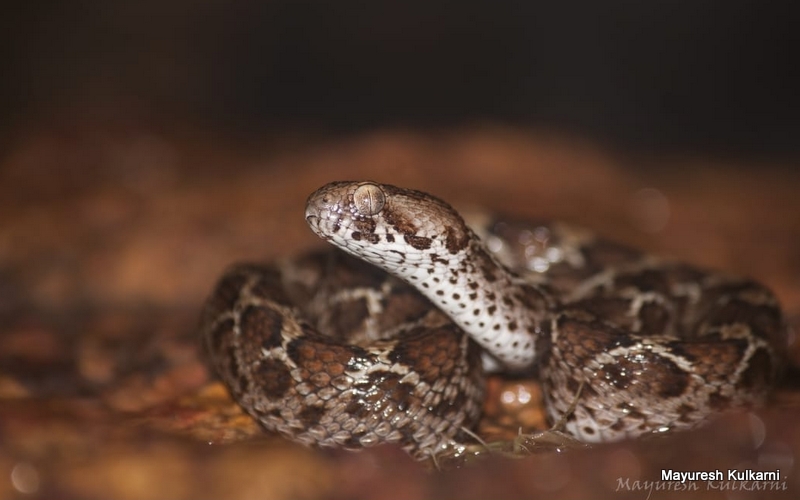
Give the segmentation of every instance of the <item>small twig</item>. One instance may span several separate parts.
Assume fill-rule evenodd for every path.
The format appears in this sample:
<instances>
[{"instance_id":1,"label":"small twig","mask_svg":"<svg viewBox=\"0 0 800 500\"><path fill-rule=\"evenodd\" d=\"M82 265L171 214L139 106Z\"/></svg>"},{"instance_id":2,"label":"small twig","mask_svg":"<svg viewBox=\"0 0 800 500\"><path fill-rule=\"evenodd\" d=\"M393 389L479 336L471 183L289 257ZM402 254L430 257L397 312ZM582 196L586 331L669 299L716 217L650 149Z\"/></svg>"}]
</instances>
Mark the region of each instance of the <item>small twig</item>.
<instances>
[{"instance_id":1,"label":"small twig","mask_svg":"<svg viewBox=\"0 0 800 500\"><path fill-rule=\"evenodd\" d=\"M461 431L470 436L474 439L485 448L486 448L487 451L491 451L488 443L487 443L479 436L475 433L469 429L462 426Z\"/></svg>"},{"instance_id":2,"label":"small twig","mask_svg":"<svg viewBox=\"0 0 800 500\"><path fill-rule=\"evenodd\" d=\"M566 425L566 421L569 416L572 415L576 407L582 391L586 382L584 379L580 384L573 400L567 410L551 428L554 431L563 432Z\"/></svg>"}]
</instances>

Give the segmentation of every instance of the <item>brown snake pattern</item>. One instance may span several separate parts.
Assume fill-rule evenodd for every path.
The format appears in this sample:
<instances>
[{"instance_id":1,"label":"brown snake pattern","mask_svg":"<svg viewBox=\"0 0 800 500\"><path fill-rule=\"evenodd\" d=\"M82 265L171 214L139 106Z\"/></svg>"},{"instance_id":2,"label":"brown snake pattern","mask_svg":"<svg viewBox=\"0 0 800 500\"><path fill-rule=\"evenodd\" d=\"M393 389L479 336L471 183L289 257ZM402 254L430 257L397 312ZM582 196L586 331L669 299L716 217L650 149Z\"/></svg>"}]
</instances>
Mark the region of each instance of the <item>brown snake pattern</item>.
<instances>
[{"instance_id":1,"label":"brown snake pattern","mask_svg":"<svg viewBox=\"0 0 800 500\"><path fill-rule=\"evenodd\" d=\"M760 403L780 373L787 329L775 297L760 284L664 260L598 238L587 231L562 224L500 219L484 214L470 228L451 206L426 193L368 182L334 182L309 196L305 219L318 235L338 247L275 263L235 265L223 276L208 301L202 316L202 337L212 365L241 406L267 428L307 445L355 448L395 441L419 459L440 451L477 422L484 394L483 370L538 371L550 420L564 419L565 431L585 441L605 441L692 427L723 409Z\"/></svg>"}]
</instances>

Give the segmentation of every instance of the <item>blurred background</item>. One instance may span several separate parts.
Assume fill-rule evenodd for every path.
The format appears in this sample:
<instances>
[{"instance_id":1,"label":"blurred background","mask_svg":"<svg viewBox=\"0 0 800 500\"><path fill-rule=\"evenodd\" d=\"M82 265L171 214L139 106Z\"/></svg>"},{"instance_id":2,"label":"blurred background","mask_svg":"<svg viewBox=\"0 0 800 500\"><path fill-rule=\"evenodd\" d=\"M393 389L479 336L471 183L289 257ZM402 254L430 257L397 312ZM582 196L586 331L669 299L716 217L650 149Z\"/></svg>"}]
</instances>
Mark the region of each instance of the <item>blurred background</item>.
<instances>
[{"instance_id":1,"label":"blurred background","mask_svg":"<svg viewBox=\"0 0 800 500\"><path fill-rule=\"evenodd\" d=\"M800 361L794 332L800 327L800 92L798 7L787 1L473 1L338 2L312 1L76 0L71 2L15 2L0 10L0 498L336 498L598 498L642 498L660 492L618 491L618 477L655 481L662 470L785 469L790 499L800 490L800 382L795 368L767 407L670 440L629 443L509 462L498 459L449 475L428 474L394 448L359 454L321 454L265 437L210 374L198 349L197 324L202 303L225 268L235 261L280 258L320 244L301 219L307 194L333 179L369 179L426 190L459 206L478 205L522 217L566 219L640 248L758 279L774 289L787 315L792 363ZM507 438L543 428L535 383L494 379L479 432L493 428ZM692 498L722 498L726 492L705 489ZM686 499L683 491L667 491L667 498Z\"/></svg>"},{"instance_id":2,"label":"blurred background","mask_svg":"<svg viewBox=\"0 0 800 500\"><path fill-rule=\"evenodd\" d=\"M709 151L770 155L796 152L800 141L800 73L797 69L799 10L793 2L774 0L607 2L578 1L550 2L513 0L446 2L442 0L394 2L247 0L237 2L168 0L17 3L3 8L0 98L7 124L59 111L72 114L88 108L126 106L140 113L171 114L243 131L315 127L342 132L392 125L439 126L489 120L566 131L634 148Z\"/></svg>"}]
</instances>

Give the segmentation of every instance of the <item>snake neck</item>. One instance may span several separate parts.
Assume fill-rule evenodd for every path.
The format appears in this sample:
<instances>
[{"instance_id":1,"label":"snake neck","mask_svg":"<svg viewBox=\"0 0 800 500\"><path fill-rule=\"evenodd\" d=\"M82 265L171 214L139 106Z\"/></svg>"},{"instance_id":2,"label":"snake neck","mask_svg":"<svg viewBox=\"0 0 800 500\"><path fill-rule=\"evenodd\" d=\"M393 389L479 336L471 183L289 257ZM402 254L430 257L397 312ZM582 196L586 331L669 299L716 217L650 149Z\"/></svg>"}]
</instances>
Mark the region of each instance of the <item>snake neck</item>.
<instances>
[{"instance_id":1,"label":"snake neck","mask_svg":"<svg viewBox=\"0 0 800 500\"><path fill-rule=\"evenodd\" d=\"M427 263L415 269L405 266L390 272L410 283L426 296L507 369L518 370L532 366L538 355L537 340L543 338L547 326L545 318L550 305L547 295L533 285L525 283L494 259L473 233L468 244L463 250L454 254L435 252L430 255Z\"/></svg>"},{"instance_id":2,"label":"snake neck","mask_svg":"<svg viewBox=\"0 0 800 500\"><path fill-rule=\"evenodd\" d=\"M456 211L446 203L426 193L367 182L336 182L323 187L309 197L306 209L306 219L313 231L326 240L347 252L379 267L412 285L443 311L506 369L519 370L531 366L538 356L537 341L545 337L546 313L550 306L547 295L533 285L524 282L494 259Z\"/></svg>"}]
</instances>

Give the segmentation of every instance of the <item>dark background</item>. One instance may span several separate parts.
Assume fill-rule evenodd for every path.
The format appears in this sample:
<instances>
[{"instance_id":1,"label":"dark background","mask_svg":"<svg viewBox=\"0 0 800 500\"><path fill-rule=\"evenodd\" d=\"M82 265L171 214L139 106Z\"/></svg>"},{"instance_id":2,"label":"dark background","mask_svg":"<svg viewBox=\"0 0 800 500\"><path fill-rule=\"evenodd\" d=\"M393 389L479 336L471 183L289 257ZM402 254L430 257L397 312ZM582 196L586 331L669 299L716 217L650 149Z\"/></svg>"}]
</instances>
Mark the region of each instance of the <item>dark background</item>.
<instances>
[{"instance_id":1,"label":"dark background","mask_svg":"<svg viewBox=\"0 0 800 500\"><path fill-rule=\"evenodd\" d=\"M6 127L54 114L79 114L92 110L177 116L235 131L309 129L346 132L381 126L444 126L490 120L560 130L634 148L711 151L772 156L797 153L800 135L797 8L790 2L736 0L727 2L669 1L539 1L453 2L412 0L404 2L209 1L167 0L119 1L85 0L68 2L37 2L6 7L0 26L4 35L0 97Z\"/></svg>"}]
</instances>

